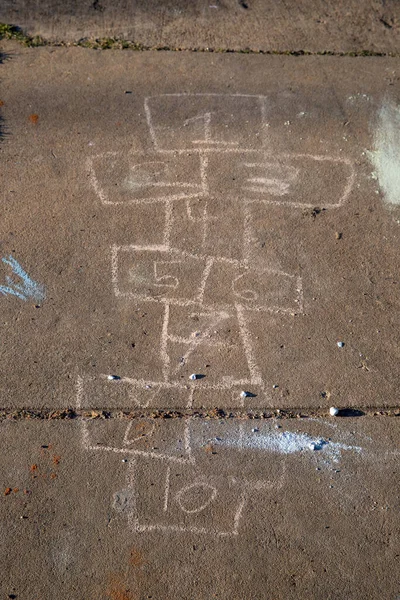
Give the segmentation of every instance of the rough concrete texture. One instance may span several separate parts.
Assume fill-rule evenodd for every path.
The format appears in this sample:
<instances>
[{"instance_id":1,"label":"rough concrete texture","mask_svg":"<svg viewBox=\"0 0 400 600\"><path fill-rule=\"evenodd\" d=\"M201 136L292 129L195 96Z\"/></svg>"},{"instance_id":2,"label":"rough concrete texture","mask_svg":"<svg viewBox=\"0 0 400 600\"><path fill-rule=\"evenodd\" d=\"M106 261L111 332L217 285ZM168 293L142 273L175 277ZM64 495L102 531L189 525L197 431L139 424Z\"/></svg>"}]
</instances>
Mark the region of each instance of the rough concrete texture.
<instances>
[{"instance_id":1,"label":"rough concrete texture","mask_svg":"<svg viewBox=\"0 0 400 600\"><path fill-rule=\"evenodd\" d=\"M332 1L316 0L301 0L289 2L270 0L148 0L143 2L122 0L97 0L85 2L78 0L2 0L0 11L0 21L20 26L32 35L40 35L52 40L73 41L88 37L116 37L136 41L148 46L166 46L174 48L250 49L268 51L355 52L365 51L398 53L400 49L400 14L399 3L395 0Z\"/></svg>"},{"instance_id":2,"label":"rough concrete texture","mask_svg":"<svg viewBox=\"0 0 400 600\"><path fill-rule=\"evenodd\" d=\"M322 598L343 600L396 599L399 595L399 507L398 503L399 453L399 427L396 419L366 418L316 422L302 420L251 422L196 420L190 423L192 451L190 462L184 452L176 452L182 424L180 420L150 422L153 435L146 422L130 421L131 429L164 452L164 458L135 453L133 435L125 453L106 452L102 446L86 450L82 444L82 422L6 422L1 424L2 456L0 467L2 539L0 561L2 566L1 597L22 600L72 600L192 600L249 600ZM108 422L90 422L94 443L100 442ZM331 441L325 447L314 449L300 437L305 434ZM292 453L286 453L290 434L293 447ZM237 444L240 426L243 446Z\"/></svg>"},{"instance_id":3,"label":"rough concrete texture","mask_svg":"<svg viewBox=\"0 0 400 600\"><path fill-rule=\"evenodd\" d=\"M155 52L125 53L66 48L23 49L15 43L2 44L2 196L0 298L2 312L0 510L3 533L0 547L1 597L23 600L266 600L320 598L326 600L399 600L399 419L392 415L399 414L399 197L396 193L399 128L399 60L392 58L296 57ZM42 416L52 410L75 418L46 420ZM155 418L172 409L179 409L178 418ZM305 418L279 418L296 408ZM327 417L331 405L342 408L338 418Z\"/></svg>"},{"instance_id":4,"label":"rough concrete texture","mask_svg":"<svg viewBox=\"0 0 400 600\"><path fill-rule=\"evenodd\" d=\"M80 49L25 49L10 46L10 58L2 67L5 137L1 145L3 186L2 245L2 407L42 407L143 408L328 408L333 404L351 407L396 407L399 376L398 284L399 260L399 208L381 193L373 166L374 132L381 106L397 101L399 64L396 59L307 58L153 53L104 53ZM190 374L203 376L191 382Z\"/></svg>"}]
</instances>

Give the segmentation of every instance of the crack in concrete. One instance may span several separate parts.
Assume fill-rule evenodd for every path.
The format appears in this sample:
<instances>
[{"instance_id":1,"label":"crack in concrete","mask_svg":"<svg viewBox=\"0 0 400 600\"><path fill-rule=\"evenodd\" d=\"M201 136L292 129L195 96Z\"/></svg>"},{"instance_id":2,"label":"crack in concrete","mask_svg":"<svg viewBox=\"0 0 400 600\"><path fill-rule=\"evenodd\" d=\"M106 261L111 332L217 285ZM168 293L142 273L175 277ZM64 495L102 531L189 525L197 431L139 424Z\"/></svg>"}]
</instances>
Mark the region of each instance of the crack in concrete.
<instances>
[{"instance_id":1,"label":"crack in concrete","mask_svg":"<svg viewBox=\"0 0 400 600\"><path fill-rule=\"evenodd\" d=\"M288 408L284 409L272 408L248 410L224 409L219 408L211 409L144 409L130 410L122 408L104 409L84 409L78 410L70 408L58 409L0 409L0 421L59 420L90 420L101 419L127 420L144 418L159 419L182 419L195 418L207 420L250 420L289 419L328 418L334 420L352 417L400 417L400 407L364 408L343 408L339 410L339 415L333 418L329 416L329 409L323 408L314 409L306 408Z\"/></svg>"},{"instance_id":2,"label":"crack in concrete","mask_svg":"<svg viewBox=\"0 0 400 600\"><path fill-rule=\"evenodd\" d=\"M95 38L83 38L73 41L53 40L44 38L38 35L34 36L24 33L20 27L8 24L0 23L0 40L14 40L28 47L81 47L90 49L147 51L164 52L219 53L250 54L298 56L324 56L347 57L400 57L400 52L380 52L366 49L362 50L345 52L326 50L316 51L300 50L267 50L250 48L246 47L242 48L194 47L178 47L166 45L149 46L133 40L113 37Z\"/></svg>"}]
</instances>

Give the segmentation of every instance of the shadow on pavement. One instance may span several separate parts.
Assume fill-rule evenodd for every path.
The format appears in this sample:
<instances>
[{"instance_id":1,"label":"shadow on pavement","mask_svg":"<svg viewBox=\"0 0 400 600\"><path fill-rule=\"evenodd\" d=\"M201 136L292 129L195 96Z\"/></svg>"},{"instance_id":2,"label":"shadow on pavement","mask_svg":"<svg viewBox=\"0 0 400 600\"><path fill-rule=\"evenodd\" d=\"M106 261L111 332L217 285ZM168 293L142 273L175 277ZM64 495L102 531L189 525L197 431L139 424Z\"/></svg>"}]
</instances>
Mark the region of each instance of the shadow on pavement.
<instances>
[{"instance_id":1,"label":"shadow on pavement","mask_svg":"<svg viewBox=\"0 0 400 600\"><path fill-rule=\"evenodd\" d=\"M345 409L341 409L340 412L340 416L343 417L360 417L365 415L365 411L364 413L363 411L358 409L347 408Z\"/></svg>"},{"instance_id":2,"label":"shadow on pavement","mask_svg":"<svg viewBox=\"0 0 400 600\"><path fill-rule=\"evenodd\" d=\"M0 142L7 134L4 125L4 119L1 113L0 116ZM10 55L4 52L0 51L0 65L4 63L6 60L10 58ZM0 98L0 112L3 105L3 103L1 99Z\"/></svg>"}]
</instances>

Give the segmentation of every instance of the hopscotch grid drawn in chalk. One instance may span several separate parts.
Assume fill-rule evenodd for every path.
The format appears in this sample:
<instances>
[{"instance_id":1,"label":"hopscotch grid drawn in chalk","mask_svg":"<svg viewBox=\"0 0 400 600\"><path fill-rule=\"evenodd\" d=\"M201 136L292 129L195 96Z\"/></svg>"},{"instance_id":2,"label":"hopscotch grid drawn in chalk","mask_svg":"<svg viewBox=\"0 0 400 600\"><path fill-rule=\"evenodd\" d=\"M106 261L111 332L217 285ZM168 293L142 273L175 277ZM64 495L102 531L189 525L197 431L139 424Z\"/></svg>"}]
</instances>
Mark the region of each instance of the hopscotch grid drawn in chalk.
<instances>
[{"instance_id":1,"label":"hopscotch grid drawn in chalk","mask_svg":"<svg viewBox=\"0 0 400 600\"><path fill-rule=\"evenodd\" d=\"M322 184L324 176L334 168L342 174L327 203L320 185L320 208L337 209L347 201L355 181L354 163L344 157L306 154L276 154L268 145L266 126L268 98L262 95L240 94L173 94L145 97L144 107L151 145L150 151L121 156L122 170L112 172L121 155L113 151L87 159L89 181L102 205L155 205L164 216L164 226L159 244L132 244L111 246L111 281L114 297L159 304L162 312L158 354L161 365L161 376L153 381L137 378L122 377L109 382L107 376L78 378L77 405L92 404L92 386L100 382L102 393L125 404L149 407L168 394L177 395L179 404L193 409L198 392L226 394L233 406L246 407L245 390L253 390L262 397L264 405L272 403L258 360L251 320L253 314L259 312L287 315L304 315L303 279L300 275L279 270L254 268L252 261L256 239L253 222L254 206L273 205L295 210L316 207L316 200L309 197L309 173L313 168ZM283 484L286 462L279 480L250 482L231 478L229 485L238 485L231 528L223 529L209 521L206 526L179 519L171 509L190 518L202 515L219 499L222 488L219 480L197 478L175 491L176 479L170 470L174 467L196 467L191 428L192 417L187 417L176 448L166 446L156 450L135 448L142 438L132 433L132 421L126 428L121 445L97 445L92 442L89 421L81 420L82 445L88 450L124 453L134 457L128 466L127 485L135 498L127 518L130 529L137 532L153 531L188 532L221 536L237 536L249 493L258 489L279 489ZM206 351L210 354L235 348L233 373L222 372L216 382L205 379L183 380L179 376L185 366ZM158 516L140 514L138 499L143 492L138 481L138 466L146 460L165 469L160 480L164 485ZM229 443L240 451L250 448L243 424L239 424L239 438ZM207 498L193 507L187 503L187 494L202 487ZM217 335L220 328L230 329L234 323L234 342L220 340ZM237 128L235 106L253 117ZM281 448L274 436L263 441L267 449ZM200 332L190 331L191 322L201 323ZM108 166L108 173L98 172L97 164ZM232 180L232 191L225 192L226 180ZM120 182L114 180L121 171L125 178ZM150 428L145 435L151 438L156 433ZM186 318L190 328L180 325ZM171 114L176 123L170 127ZM229 221L233 213L237 221ZM257 147L248 147L248 140ZM221 247L220 238L227 242Z\"/></svg>"}]
</instances>

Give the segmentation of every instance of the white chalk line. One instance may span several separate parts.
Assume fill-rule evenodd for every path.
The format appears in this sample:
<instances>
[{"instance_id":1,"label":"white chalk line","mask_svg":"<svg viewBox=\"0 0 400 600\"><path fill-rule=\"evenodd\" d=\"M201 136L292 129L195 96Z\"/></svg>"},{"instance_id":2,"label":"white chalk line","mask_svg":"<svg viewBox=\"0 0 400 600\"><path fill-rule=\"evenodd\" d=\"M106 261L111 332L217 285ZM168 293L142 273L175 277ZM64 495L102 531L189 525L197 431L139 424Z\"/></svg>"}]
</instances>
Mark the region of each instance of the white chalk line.
<instances>
[{"instance_id":1,"label":"white chalk line","mask_svg":"<svg viewBox=\"0 0 400 600\"><path fill-rule=\"evenodd\" d=\"M207 283L208 278L210 274L212 267L214 263L214 258L208 257L206 260L206 264L203 271L202 278L200 283L199 290L196 300L200 303L202 304L204 299L205 288Z\"/></svg>"},{"instance_id":2,"label":"white chalk line","mask_svg":"<svg viewBox=\"0 0 400 600\"><path fill-rule=\"evenodd\" d=\"M167 200L165 204L165 215L164 238L164 245L168 248L170 247L170 243L171 233L173 222L172 213L173 209L173 205L171 200Z\"/></svg>"},{"instance_id":3,"label":"white chalk line","mask_svg":"<svg viewBox=\"0 0 400 600\"><path fill-rule=\"evenodd\" d=\"M124 385L124 383L136 388L141 391L145 389L154 391L174 389L190 390L192 388L196 389L200 385L201 389L220 390L229 390L235 385L241 385L245 383L249 383L250 379L243 379L233 380L229 377L224 377L228 381L225 383L214 383L210 384L202 380L191 381L191 379L184 383L177 381L156 381L145 379L137 379L123 376L117 380L108 380L108 374L99 374L97 378L107 382L108 385L113 386L119 386ZM96 381L96 377L92 376L85 376L86 382ZM84 408L81 402L80 408ZM81 381L83 386L83 377Z\"/></svg>"},{"instance_id":4,"label":"white chalk line","mask_svg":"<svg viewBox=\"0 0 400 600\"><path fill-rule=\"evenodd\" d=\"M170 374L170 358L168 352L168 330L170 309L170 305L167 303L165 303L164 310L164 316L162 329L161 336L161 353L162 369L164 380L168 381Z\"/></svg>"},{"instance_id":5,"label":"white chalk line","mask_svg":"<svg viewBox=\"0 0 400 600\"><path fill-rule=\"evenodd\" d=\"M150 96L146 97L147 100L154 99L162 97L218 97L227 98L225 97L234 98L250 98L266 100L269 98L265 95L253 94L249 94L237 93L233 94L219 93L207 93L209 92L201 93L182 92L176 93L167 93Z\"/></svg>"},{"instance_id":6,"label":"white chalk line","mask_svg":"<svg viewBox=\"0 0 400 600\"><path fill-rule=\"evenodd\" d=\"M239 345L235 343L227 343L223 341L218 341L211 339L211 335L207 340L207 344L211 347L218 348L235 348ZM192 345L192 337L186 338L179 336L168 334L168 341L176 344L187 345L189 346ZM201 333L202 337L203 337L207 334ZM234 316L233 313L228 317ZM208 315L210 313L205 313Z\"/></svg>"},{"instance_id":7,"label":"white chalk line","mask_svg":"<svg viewBox=\"0 0 400 600\"><path fill-rule=\"evenodd\" d=\"M228 312L233 309L231 304L219 303L215 305L200 305L197 300L182 300L174 298L153 297L132 292L118 292L115 296L127 298L134 300L137 302L148 302L162 304L170 304L171 306L186 307L197 307L201 306L204 310L212 312L218 310ZM251 305L242 307L248 311L289 315L300 315L301 311L299 307L283 308L274 305L270 306L258 306Z\"/></svg>"},{"instance_id":8,"label":"white chalk line","mask_svg":"<svg viewBox=\"0 0 400 600\"><path fill-rule=\"evenodd\" d=\"M238 535L238 532L233 530L225 532L221 532L213 528L212 529L206 528L202 528L191 526L167 525L139 525L135 519L135 525L131 525L131 529L137 532L141 533L145 532L154 531L177 533L188 533L214 535L217 537L233 537ZM240 513L238 518L240 519Z\"/></svg>"},{"instance_id":9,"label":"white chalk line","mask_svg":"<svg viewBox=\"0 0 400 600\"><path fill-rule=\"evenodd\" d=\"M82 444L83 448L88 451L105 452L135 456L139 456L156 459L162 461L167 461L180 464L192 464L195 462L191 455L191 447L188 451L185 447L185 452L188 456L175 456L161 452L157 452L150 450L140 450L126 447L120 448L113 446L100 445L94 446L90 444L90 433L87 426L88 422L82 420L81 434Z\"/></svg>"},{"instance_id":10,"label":"white chalk line","mask_svg":"<svg viewBox=\"0 0 400 600\"><path fill-rule=\"evenodd\" d=\"M118 297L121 295L118 284L118 253L120 249L117 245L111 245L111 276L112 288L115 296Z\"/></svg>"},{"instance_id":11,"label":"white chalk line","mask_svg":"<svg viewBox=\"0 0 400 600\"><path fill-rule=\"evenodd\" d=\"M254 355L254 351L252 345L251 335L247 327L247 324L244 307L239 304L235 305L243 346L250 374L250 379L253 385L262 385L263 383L261 373Z\"/></svg>"},{"instance_id":12,"label":"white chalk line","mask_svg":"<svg viewBox=\"0 0 400 600\"><path fill-rule=\"evenodd\" d=\"M244 201L243 206L244 217L243 240L243 261L246 266L250 265L251 255L251 248L253 240L251 224L252 218L248 203L247 201Z\"/></svg>"},{"instance_id":13,"label":"white chalk line","mask_svg":"<svg viewBox=\"0 0 400 600\"><path fill-rule=\"evenodd\" d=\"M303 285L303 281L301 276L297 276L297 288L298 298L294 301L298 302L299 313L304 315L304 300Z\"/></svg>"},{"instance_id":14,"label":"white chalk line","mask_svg":"<svg viewBox=\"0 0 400 600\"><path fill-rule=\"evenodd\" d=\"M167 512L168 508L169 493L170 487L170 474L171 470L170 466L168 466L166 472L165 488L164 497L164 501L163 508L164 512Z\"/></svg>"},{"instance_id":15,"label":"white chalk line","mask_svg":"<svg viewBox=\"0 0 400 600\"><path fill-rule=\"evenodd\" d=\"M202 144L206 144L218 146L238 146L238 142L219 141L211 140L193 140L192 143L201 145Z\"/></svg>"},{"instance_id":16,"label":"white chalk line","mask_svg":"<svg viewBox=\"0 0 400 600\"><path fill-rule=\"evenodd\" d=\"M206 262L211 259L215 262L225 263L228 264L246 269L252 270L246 261L237 259L222 257L215 257L214 255L198 254L194 254L187 251L172 247L170 248L164 244L157 245L149 245L127 244L129 245L115 246L117 245L111 246L119 252L139 251L169 252L174 255L179 255L183 258L202 260ZM277 269L269 268L255 271L259 274L273 274L290 278L295 278L298 276Z\"/></svg>"}]
</instances>

